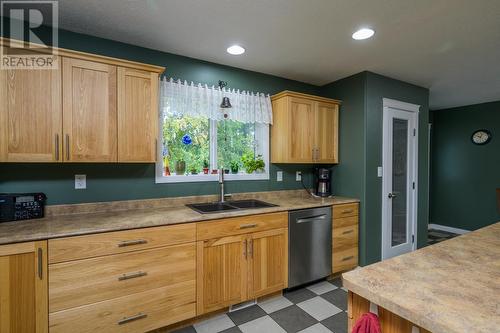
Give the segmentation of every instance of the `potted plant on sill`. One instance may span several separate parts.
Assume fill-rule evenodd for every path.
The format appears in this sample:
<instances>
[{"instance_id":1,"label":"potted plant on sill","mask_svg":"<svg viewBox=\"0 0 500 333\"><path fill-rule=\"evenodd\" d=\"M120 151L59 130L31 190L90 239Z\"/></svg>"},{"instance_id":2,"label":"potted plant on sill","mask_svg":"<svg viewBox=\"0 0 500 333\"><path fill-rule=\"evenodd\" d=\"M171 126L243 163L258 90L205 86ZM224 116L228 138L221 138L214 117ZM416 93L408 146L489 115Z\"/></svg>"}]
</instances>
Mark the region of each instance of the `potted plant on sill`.
<instances>
[{"instance_id":1,"label":"potted plant on sill","mask_svg":"<svg viewBox=\"0 0 500 333\"><path fill-rule=\"evenodd\" d=\"M198 173L198 169L194 166L193 165L190 169L191 174L193 175L197 175Z\"/></svg>"},{"instance_id":2,"label":"potted plant on sill","mask_svg":"<svg viewBox=\"0 0 500 333\"><path fill-rule=\"evenodd\" d=\"M203 162L203 173L206 175L210 174L209 173L209 164L208 160L205 159Z\"/></svg>"},{"instance_id":3,"label":"potted plant on sill","mask_svg":"<svg viewBox=\"0 0 500 333\"><path fill-rule=\"evenodd\" d=\"M255 157L249 154L245 154L242 156L243 168L244 166L246 172L250 174L256 172L260 173L265 171L265 163L263 160L262 155L258 155Z\"/></svg>"},{"instance_id":4,"label":"potted plant on sill","mask_svg":"<svg viewBox=\"0 0 500 333\"><path fill-rule=\"evenodd\" d=\"M176 175L183 175L185 174L186 166L185 161L181 159L175 162L175 171Z\"/></svg>"},{"instance_id":5,"label":"potted plant on sill","mask_svg":"<svg viewBox=\"0 0 500 333\"><path fill-rule=\"evenodd\" d=\"M240 166L238 161L231 161L230 164L230 169L232 174L237 174L239 170L239 166Z\"/></svg>"}]
</instances>

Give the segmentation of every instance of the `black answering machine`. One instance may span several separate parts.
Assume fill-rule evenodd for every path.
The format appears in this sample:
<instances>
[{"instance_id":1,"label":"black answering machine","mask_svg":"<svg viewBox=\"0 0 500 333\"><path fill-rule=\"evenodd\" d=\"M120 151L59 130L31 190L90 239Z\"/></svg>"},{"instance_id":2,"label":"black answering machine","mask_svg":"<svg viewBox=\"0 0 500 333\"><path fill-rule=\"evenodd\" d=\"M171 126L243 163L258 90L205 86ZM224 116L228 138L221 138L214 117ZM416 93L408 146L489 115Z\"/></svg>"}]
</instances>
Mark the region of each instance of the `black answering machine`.
<instances>
[{"instance_id":1,"label":"black answering machine","mask_svg":"<svg viewBox=\"0 0 500 333\"><path fill-rule=\"evenodd\" d=\"M46 199L45 193L26 193L10 194L2 193L0 196L0 222L14 221L38 218L42 218L44 215L44 206Z\"/></svg>"}]
</instances>

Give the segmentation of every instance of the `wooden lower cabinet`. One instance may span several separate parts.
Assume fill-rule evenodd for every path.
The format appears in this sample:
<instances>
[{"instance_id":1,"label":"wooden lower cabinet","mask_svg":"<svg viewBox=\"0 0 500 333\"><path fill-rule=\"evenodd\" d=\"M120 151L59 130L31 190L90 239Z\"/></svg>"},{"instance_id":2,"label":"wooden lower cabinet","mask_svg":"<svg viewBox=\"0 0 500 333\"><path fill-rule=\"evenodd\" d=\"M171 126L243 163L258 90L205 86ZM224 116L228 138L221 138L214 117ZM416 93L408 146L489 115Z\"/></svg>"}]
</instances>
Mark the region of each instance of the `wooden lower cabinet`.
<instances>
[{"instance_id":1,"label":"wooden lower cabinet","mask_svg":"<svg viewBox=\"0 0 500 333\"><path fill-rule=\"evenodd\" d=\"M197 241L197 315L199 315L221 309L225 307L287 288L288 260L288 228L281 228L252 232L252 227L240 229L240 235L227 236ZM262 222L273 215L272 221L275 225L276 214L260 215L253 216L254 223L248 223L248 217L244 217L245 225L255 225L255 228L265 228ZM286 225L287 213L281 215L279 225ZM217 229L217 223L227 224L227 220L209 222ZM238 218L234 218L234 223L238 224ZM221 229L221 235L227 232ZM202 223L201 228L206 228Z\"/></svg>"},{"instance_id":2,"label":"wooden lower cabinet","mask_svg":"<svg viewBox=\"0 0 500 333\"><path fill-rule=\"evenodd\" d=\"M195 281L188 281L168 286L88 305L83 306L50 314L50 333L57 333L78 332L82 333L101 332L145 332L191 318L196 315L195 296Z\"/></svg>"},{"instance_id":3,"label":"wooden lower cabinet","mask_svg":"<svg viewBox=\"0 0 500 333\"><path fill-rule=\"evenodd\" d=\"M358 233L359 218L358 214L359 208L359 203L349 203L351 204L336 205L333 207L332 234L332 273L337 273L355 268L358 264L358 244L359 240Z\"/></svg>"},{"instance_id":4,"label":"wooden lower cabinet","mask_svg":"<svg viewBox=\"0 0 500 333\"><path fill-rule=\"evenodd\" d=\"M47 307L48 303L47 292L47 241L39 241L37 242L22 243L0 246L0 333L44 333L48 331L48 312Z\"/></svg>"}]
</instances>

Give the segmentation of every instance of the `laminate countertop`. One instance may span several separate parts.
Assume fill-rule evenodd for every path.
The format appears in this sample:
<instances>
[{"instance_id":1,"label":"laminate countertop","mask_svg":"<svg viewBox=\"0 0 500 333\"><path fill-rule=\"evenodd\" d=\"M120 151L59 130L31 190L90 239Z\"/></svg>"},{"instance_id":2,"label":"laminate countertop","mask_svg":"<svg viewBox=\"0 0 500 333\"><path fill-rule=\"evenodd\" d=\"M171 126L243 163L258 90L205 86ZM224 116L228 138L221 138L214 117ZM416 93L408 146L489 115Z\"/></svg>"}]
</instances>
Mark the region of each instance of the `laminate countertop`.
<instances>
[{"instance_id":1,"label":"laminate countertop","mask_svg":"<svg viewBox=\"0 0 500 333\"><path fill-rule=\"evenodd\" d=\"M185 206L186 203L212 202L216 200L216 196L205 196L157 199L71 205L65 205L57 207L48 206L48 216L38 219L0 223L0 245L6 244L73 236L106 232L185 223L199 222L224 218L286 211L358 202L360 200L343 197L321 198L313 198L304 191L294 190L290 191L257 192L236 194L232 196L234 200L255 198L278 206L266 208L237 210L233 211L209 214L200 214Z\"/></svg>"},{"instance_id":2,"label":"laminate countertop","mask_svg":"<svg viewBox=\"0 0 500 333\"><path fill-rule=\"evenodd\" d=\"M500 332L500 222L481 229L428 247L343 274L344 287L356 294L417 325L433 333L483 333Z\"/></svg>"}]
</instances>

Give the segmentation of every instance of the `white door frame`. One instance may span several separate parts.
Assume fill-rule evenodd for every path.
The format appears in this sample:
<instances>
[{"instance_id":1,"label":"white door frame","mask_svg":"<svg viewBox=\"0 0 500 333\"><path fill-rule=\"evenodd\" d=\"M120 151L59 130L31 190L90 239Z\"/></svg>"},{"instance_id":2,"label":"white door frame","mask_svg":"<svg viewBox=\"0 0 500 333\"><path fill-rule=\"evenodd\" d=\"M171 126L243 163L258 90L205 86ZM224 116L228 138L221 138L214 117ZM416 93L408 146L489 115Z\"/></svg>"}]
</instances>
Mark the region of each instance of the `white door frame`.
<instances>
[{"instance_id":1,"label":"white door frame","mask_svg":"<svg viewBox=\"0 0 500 333\"><path fill-rule=\"evenodd\" d=\"M410 170L408 175L410 180L407 187L410 191L408 197L411 204L411 209L409 213L411 236L410 234L411 251L416 250L417 238L417 221L418 199L418 131L419 113L420 105L408 103L386 98L383 98L383 131L382 135L383 151L382 164L383 168L382 189L382 235L381 252L382 261L398 254L394 254L390 245L391 239L391 226L388 222L389 218L388 203L387 199L388 193L392 192L392 188L388 188L390 183L386 180L393 176L387 166L392 162L392 152L389 148L387 142L392 142L392 133L389 133L389 119L388 115L389 109L393 109L412 113L414 118L414 123L408 126L413 126L414 136L410 136L414 139L409 141L411 148L409 151L413 156L413 165L408 165Z\"/></svg>"}]
</instances>

